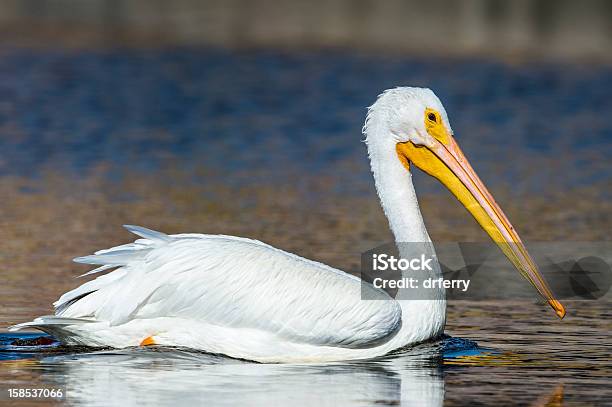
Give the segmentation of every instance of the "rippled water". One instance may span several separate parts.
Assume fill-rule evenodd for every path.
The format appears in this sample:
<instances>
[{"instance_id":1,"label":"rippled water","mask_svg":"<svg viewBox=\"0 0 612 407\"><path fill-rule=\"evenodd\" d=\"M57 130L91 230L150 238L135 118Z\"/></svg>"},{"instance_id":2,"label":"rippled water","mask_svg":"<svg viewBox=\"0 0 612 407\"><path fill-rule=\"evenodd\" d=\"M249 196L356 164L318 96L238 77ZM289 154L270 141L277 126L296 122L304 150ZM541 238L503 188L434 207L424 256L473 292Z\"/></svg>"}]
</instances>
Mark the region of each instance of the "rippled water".
<instances>
[{"instance_id":1,"label":"rippled water","mask_svg":"<svg viewBox=\"0 0 612 407\"><path fill-rule=\"evenodd\" d=\"M349 271L358 269L361 252L390 240L388 226L377 201L360 132L366 108L381 90L398 85L431 86L444 101L461 147L525 240L609 241L612 228L611 166L612 142L612 68L601 66L546 64L509 64L473 59L452 60L328 53L234 52L205 49L76 51L3 49L0 60L0 197L0 329L51 312L51 302L81 281L72 279L87 270L69 262L71 258L131 240L120 224L139 224L169 232L205 232L248 236ZM568 316L562 321L535 301L450 302L446 339L377 360L319 365L261 365L177 349L98 350L14 347L15 335L0 333L0 387L66 386L71 404L104 405L110 401L127 405L198 403L209 405L511 405L604 405L612 403L610 352L610 301L567 302ZM445 190L427 177L416 172L417 193L433 240L483 240L483 233Z\"/></svg>"},{"instance_id":2,"label":"rippled water","mask_svg":"<svg viewBox=\"0 0 612 407\"><path fill-rule=\"evenodd\" d=\"M77 405L149 405L158 403L164 405L202 403L209 405L410 405L418 406L489 405L569 406L606 405L612 400L610 354L610 303L576 302L569 305L570 317L562 323L552 319L548 311L534 304L509 303L495 304L458 302L450 308L448 332L454 335L433 343L423 344L380 359L346 363L285 365L252 363L181 349L154 347L117 350L65 349L56 344L28 347L10 345L17 337L30 339L40 334L0 334L0 383L14 387L57 387L66 389L68 402Z\"/></svg>"}]
</instances>

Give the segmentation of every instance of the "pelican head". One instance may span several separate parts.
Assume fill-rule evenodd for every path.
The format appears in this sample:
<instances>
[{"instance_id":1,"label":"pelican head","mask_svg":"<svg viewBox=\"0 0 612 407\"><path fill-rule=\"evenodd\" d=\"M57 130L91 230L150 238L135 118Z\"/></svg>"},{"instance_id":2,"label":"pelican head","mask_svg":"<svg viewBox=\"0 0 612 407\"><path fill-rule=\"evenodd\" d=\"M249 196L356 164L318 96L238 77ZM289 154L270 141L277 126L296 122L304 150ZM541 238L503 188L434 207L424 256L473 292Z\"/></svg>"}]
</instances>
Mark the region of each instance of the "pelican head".
<instances>
[{"instance_id":1,"label":"pelican head","mask_svg":"<svg viewBox=\"0 0 612 407\"><path fill-rule=\"evenodd\" d=\"M384 154L400 162L408 172L415 166L444 184L450 191L466 208L517 269L537 290L546 300L560 318L564 318L565 310L563 306L553 295L516 231L490 193L474 171L457 144L444 107L436 95L430 89L402 87L388 90L379 96L378 100L369 110L364 130L372 162L375 154ZM385 148L369 148L374 144ZM383 126L378 129L371 129L370 126Z\"/></svg>"}]
</instances>

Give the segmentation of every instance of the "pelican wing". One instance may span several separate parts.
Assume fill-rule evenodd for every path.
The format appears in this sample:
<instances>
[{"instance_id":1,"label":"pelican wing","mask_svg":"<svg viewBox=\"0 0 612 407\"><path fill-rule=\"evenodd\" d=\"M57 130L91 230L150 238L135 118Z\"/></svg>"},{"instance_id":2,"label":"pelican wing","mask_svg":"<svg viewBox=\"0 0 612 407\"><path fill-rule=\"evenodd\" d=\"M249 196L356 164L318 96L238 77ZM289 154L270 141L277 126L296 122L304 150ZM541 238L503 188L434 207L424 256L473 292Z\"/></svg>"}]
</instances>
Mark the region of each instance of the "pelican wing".
<instances>
[{"instance_id":1,"label":"pelican wing","mask_svg":"<svg viewBox=\"0 0 612 407\"><path fill-rule=\"evenodd\" d=\"M401 326L401 311L399 304L382 291L363 283L360 279L320 263L305 259L254 240L227 236L192 234L168 235L139 227L125 226L131 231L143 237L132 243L97 252L93 255L74 259L78 262L101 265L90 273L105 271L114 267L118 269L101 276L65 294L55 303L57 317L86 318L118 325L137 319L164 317L176 317L200 321L218 326L257 329L294 342L354 348L373 346L393 335Z\"/></svg>"}]
</instances>

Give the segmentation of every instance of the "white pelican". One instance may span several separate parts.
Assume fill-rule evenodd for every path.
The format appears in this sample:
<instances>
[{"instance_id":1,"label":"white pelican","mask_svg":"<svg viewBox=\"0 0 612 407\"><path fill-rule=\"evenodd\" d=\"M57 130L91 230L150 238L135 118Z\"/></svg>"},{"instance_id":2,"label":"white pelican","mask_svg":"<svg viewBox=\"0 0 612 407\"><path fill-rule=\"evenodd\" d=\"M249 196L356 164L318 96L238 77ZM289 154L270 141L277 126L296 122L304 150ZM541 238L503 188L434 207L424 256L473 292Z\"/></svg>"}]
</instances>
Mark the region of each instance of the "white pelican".
<instances>
[{"instance_id":1,"label":"white pelican","mask_svg":"<svg viewBox=\"0 0 612 407\"><path fill-rule=\"evenodd\" d=\"M168 235L136 226L125 227L142 238L135 242L99 251L93 255L76 258L75 262L101 265L87 274L116 269L66 293L55 303L55 315L38 317L34 321L12 326L13 330L29 327L48 332L66 344L123 347L152 344L182 346L260 362L334 361L377 357L398 349L435 338L443 333L446 317L445 289L439 287L432 299L410 300L410 289L400 289L395 299L372 286L365 285L367 294L383 301L362 300L362 280L340 270L286 252L255 240L221 235L187 234ZM502 250L512 263L534 286L561 318L566 314L563 306L555 299L513 227L469 164L455 141L447 115L440 101L430 89L404 87L385 91L369 109L364 129L369 156L378 194L396 242L431 242L420 213L410 173L412 164L439 180L455 195ZM437 266L431 274L440 277Z\"/></svg>"}]
</instances>

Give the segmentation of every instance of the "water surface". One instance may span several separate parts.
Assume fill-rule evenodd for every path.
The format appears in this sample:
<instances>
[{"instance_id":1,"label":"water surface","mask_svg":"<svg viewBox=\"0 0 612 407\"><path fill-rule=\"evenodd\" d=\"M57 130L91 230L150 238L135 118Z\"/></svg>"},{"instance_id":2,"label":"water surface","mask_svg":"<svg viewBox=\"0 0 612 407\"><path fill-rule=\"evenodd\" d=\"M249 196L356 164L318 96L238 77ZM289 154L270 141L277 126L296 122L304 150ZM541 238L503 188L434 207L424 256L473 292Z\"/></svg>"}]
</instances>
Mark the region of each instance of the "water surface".
<instances>
[{"instance_id":1,"label":"water surface","mask_svg":"<svg viewBox=\"0 0 612 407\"><path fill-rule=\"evenodd\" d=\"M16 337L31 339L41 334L0 334L0 383L18 387L37 386L66 388L66 401L74 405L106 405L110 402L123 405L198 403L209 405L401 405L427 406L480 405L563 405L567 406L608 405L612 397L609 381L612 371L609 354L609 303L575 302L567 305L570 311L567 321L560 324L550 318L549 312L538 305L507 302L502 304L460 302L450 307L448 332L454 334L439 341L416 346L379 359L342 363L314 364L260 364L187 350L158 347L134 348L120 350L66 349L56 344L28 347L10 345Z\"/></svg>"},{"instance_id":2,"label":"water surface","mask_svg":"<svg viewBox=\"0 0 612 407\"><path fill-rule=\"evenodd\" d=\"M0 277L0 329L52 312L50 303L82 281L72 278L88 270L69 259L134 239L119 225L138 224L171 233L197 232L245 235L352 272L359 267L361 253L391 239L375 193L361 133L366 108L381 90L398 85L428 86L435 90L447 108L457 138L471 162L525 240L580 241L610 240L612 225L611 167L612 141L612 68L597 65L511 64L468 58L451 60L322 52L231 51L186 48L170 50L0 50ZM177 349L80 350L56 348L17 349L11 346L14 336L0 335L0 383L19 387L36 384L66 386L70 404L103 405L112 400L123 405L176 404L177 400L220 405L494 405L610 405L610 302L598 301L567 302L568 315L561 323L548 308L534 301L478 302L458 301L449 303L447 339L377 360L323 365L261 365ZM447 192L427 176L414 172L419 200L430 234L435 241L481 240L487 237Z\"/></svg>"}]
</instances>

